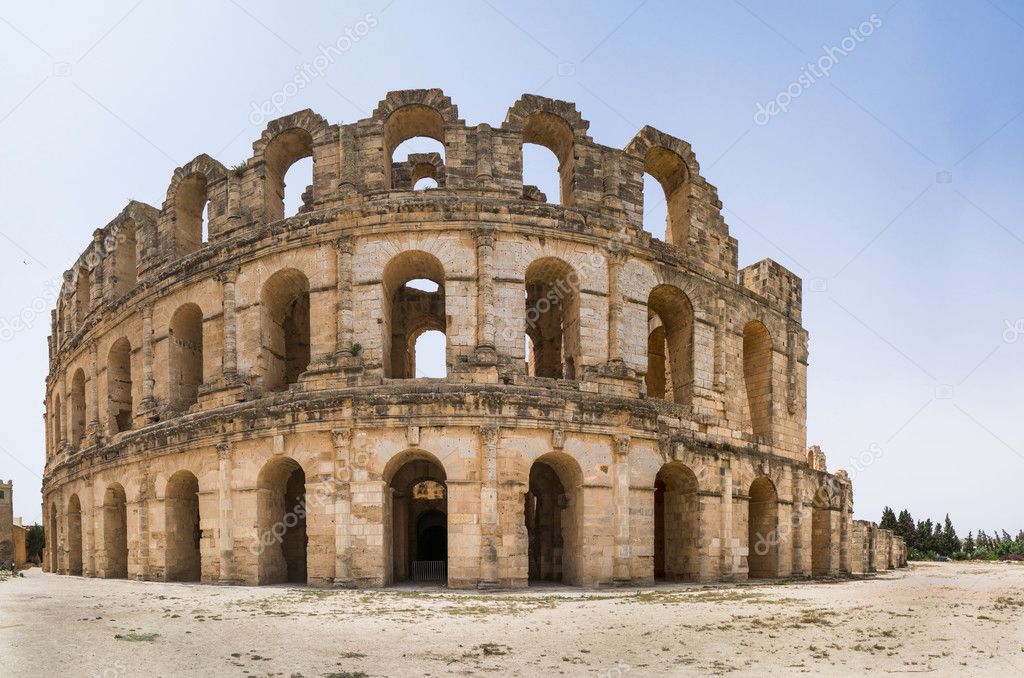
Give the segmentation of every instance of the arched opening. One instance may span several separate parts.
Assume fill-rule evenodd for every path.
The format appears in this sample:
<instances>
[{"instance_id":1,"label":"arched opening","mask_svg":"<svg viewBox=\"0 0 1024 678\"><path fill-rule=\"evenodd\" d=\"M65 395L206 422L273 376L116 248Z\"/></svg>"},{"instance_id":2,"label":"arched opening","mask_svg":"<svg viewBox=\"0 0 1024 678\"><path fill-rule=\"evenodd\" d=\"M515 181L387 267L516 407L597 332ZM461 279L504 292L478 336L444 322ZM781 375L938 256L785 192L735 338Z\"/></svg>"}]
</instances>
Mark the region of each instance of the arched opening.
<instances>
[{"instance_id":1,"label":"arched opening","mask_svg":"<svg viewBox=\"0 0 1024 678\"><path fill-rule=\"evenodd\" d=\"M269 584L289 582L305 584L307 580L307 553L308 541L306 525L307 514L305 488L306 478L303 469L294 459L281 457L268 461L260 471L257 482L258 564L258 584Z\"/></svg>"},{"instance_id":2,"label":"arched opening","mask_svg":"<svg viewBox=\"0 0 1024 678\"><path fill-rule=\"evenodd\" d=\"M580 500L582 474L577 463L567 455L552 453L538 458L530 468L528 491L525 497L524 511L528 540L528 576L530 582L558 582L568 584L578 584L577 557L582 527L582 508Z\"/></svg>"},{"instance_id":3,"label":"arched opening","mask_svg":"<svg viewBox=\"0 0 1024 678\"><path fill-rule=\"evenodd\" d=\"M164 498L165 520L165 580L170 581L200 581L202 573L201 560L201 535L199 488L197 477L188 470L177 471L168 481Z\"/></svg>"},{"instance_id":4,"label":"arched opening","mask_svg":"<svg viewBox=\"0 0 1024 678\"><path fill-rule=\"evenodd\" d=\"M83 575L82 528L82 514L81 503L78 496L74 493L69 500L67 514L67 520L68 532L67 536L68 550L68 574L79 576Z\"/></svg>"},{"instance_id":5,"label":"arched opening","mask_svg":"<svg viewBox=\"0 0 1024 678\"><path fill-rule=\"evenodd\" d=\"M78 326L80 327L86 318L90 309L91 303L91 273L83 265L79 265L75 292L76 320Z\"/></svg>"},{"instance_id":6,"label":"arched opening","mask_svg":"<svg viewBox=\"0 0 1024 678\"><path fill-rule=\"evenodd\" d=\"M86 410L85 391L85 373L80 367L73 375L71 391L71 441L76 450L81 448L85 435Z\"/></svg>"},{"instance_id":7,"label":"arched opening","mask_svg":"<svg viewBox=\"0 0 1024 678\"><path fill-rule=\"evenodd\" d=\"M125 488L116 483L107 487L104 495L103 510L103 529L106 564L104 575L107 578L127 578L128 572L127 515Z\"/></svg>"},{"instance_id":8,"label":"arched opening","mask_svg":"<svg viewBox=\"0 0 1024 678\"><path fill-rule=\"evenodd\" d=\"M580 344L580 280L576 271L563 260L552 257L545 257L532 262L525 272L526 296L526 309L525 316L526 334L532 344L532 353L528 359L535 377L575 379L581 353Z\"/></svg>"},{"instance_id":9,"label":"arched opening","mask_svg":"<svg viewBox=\"0 0 1024 678\"><path fill-rule=\"evenodd\" d=\"M59 563L58 546L59 542L58 535L57 509L56 504L51 502L49 517L49 525L48 529L44 534L45 545L49 562L49 571L52 573L58 573L59 569Z\"/></svg>"},{"instance_id":10,"label":"arched opening","mask_svg":"<svg viewBox=\"0 0 1024 678\"><path fill-rule=\"evenodd\" d=\"M187 303L178 308L171 317L168 334L169 404L174 411L183 412L198 401L198 390L203 380L203 315L199 307L193 303Z\"/></svg>"},{"instance_id":11,"label":"arched opening","mask_svg":"<svg viewBox=\"0 0 1024 678\"><path fill-rule=\"evenodd\" d=\"M694 312L690 301L682 291L672 285L659 285L650 292L648 303L648 367L646 378L647 393L651 397L667 399L688 408L692 402Z\"/></svg>"},{"instance_id":12,"label":"arched opening","mask_svg":"<svg viewBox=\"0 0 1024 678\"><path fill-rule=\"evenodd\" d=\"M445 304L445 274L441 262L433 255L420 251L408 251L394 257L385 268L382 282L385 305L384 314L385 376L392 378L411 378L421 375L447 374L446 341L433 334L426 340L432 342L435 348L417 360L417 340L426 333L436 332L446 337L447 323ZM438 345L444 349L437 352Z\"/></svg>"},{"instance_id":13,"label":"arched opening","mask_svg":"<svg viewBox=\"0 0 1024 678\"><path fill-rule=\"evenodd\" d=\"M119 297L130 292L137 283L137 252L136 229L134 221L126 218L116 233L116 243L113 253L113 282L114 296Z\"/></svg>"},{"instance_id":14,"label":"arched opening","mask_svg":"<svg viewBox=\"0 0 1024 678\"><path fill-rule=\"evenodd\" d=\"M444 333L436 330L427 330L417 335L412 351L412 359L415 366L415 378L447 378L447 366L445 361L446 339Z\"/></svg>"},{"instance_id":15,"label":"arched opening","mask_svg":"<svg viewBox=\"0 0 1024 678\"><path fill-rule=\"evenodd\" d=\"M778 570L777 491L771 480L763 475L754 480L750 488L748 504L748 565L750 578L767 578L777 576Z\"/></svg>"},{"instance_id":16,"label":"arched opening","mask_svg":"<svg viewBox=\"0 0 1024 678\"><path fill-rule=\"evenodd\" d=\"M686 246L689 236L689 195L690 191L689 172L684 160L677 153L656 145L648 150L644 159L644 228L656 236L663 234L666 242L682 247ZM648 175L659 184L665 201L658 199L657 194L651 191L651 183L647 179ZM654 223L654 219L662 215L665 221L661 224Z\"/></svg>"},{"instance_id":17,"label":"arched opening","mask_svg":"<svg viewBox=\"0 0 1024 678\"><path fill-rule=\"evenodd\" d=\"M551 195L555 195L556 188L560 204L570 207L573 203L574 169L574 137L572 129L566 121L556 115L545 112L535 112L526 119L522 132L523 190L523 198L545 202L550 202L543 187L550 187ZM550 155L535 146L542 147L554 155L556 161L557 183L553 185L550 180L552 165ZM537 180L537 184L527 183Z\"/></svg>"},{"instance_id":18,"label":"arched opening","mask_svg":"<svg viewBox=\"0 0 1024 678\"><path fill-rule=\"evenodd\" d=\"M385 180L389 189L411 189L422 176L432 176L440 187L444 185L445 141L444 121L439 112L432 108L418 104L411 104L395 109L384 123ZM435 166L432 174L420 174L416 176L414 172L425 172L427 163Z\"/></svg>"},{"instance_id":19,"label":"arched opening","mask_svg":"<svg viewBox=\"0 0 1024 678\"><path fill-rule=\"evenodd\" d=\"M670 462L662 467L656 477L654 500L654 526L655 530L654 559L655 578L673 581L696 581L699 575L698 486L696 475L686 466L677 462Z\"/></svg>"},{"instance_id":20,"label":"arched opening","mask_svg":"<svg viewBox=\"0 0 1024 678\"><path fill-rule=\"evenodd\" d=\"M261 296L262 345L265 369L264 386L268 391L282 390L297 382L301 374L307 370L310 362L310 292L309 281L303 273L295 269L287 269L276 272L265 284Z\"/></svg>"},{"instance_id":21,"label":"arched opening","mask_svg":"<svg viewBox=\"0 0 1024 678\"><path fill-rule=\"evenodd\" d=\"M831 573L831 515L829 498L825 488L819 488L815 494L812 507L812 534L811 565L812 575L827 575Z\"/></svg>"},{"instance_id":22,"label":"arched opening","mask_svg":"<svg viewBox=\"0 0 1024 678\"><path fill-rule=\"evenodd\" d=\"M265 221L269 223L298 213L312 204L313 166L313 137L306 129L293 128L280 133L269 142L264 151L265 175L264 194L265 204Z\"/></svg>"},{"instance_id":23,"label":"arched opening","mask_svg":"<svg viewBox=\"0 0 1024 678\"><path fill-rule=\"evenodd\" d=\"M175 209L174 238L177 256L183 256L198 250L208 239L208 189L206 177L200 173L193 173L181 180L178 185L174 202Z\"/></svg>"},{"instance_id":24,"label":"arched opening","mask_svg":"<svg viewBox=\"0 0 1024 678\"><path fill-rule=\"evenodd\" d=\"M120 338L112 346L108 354L107 375L109 429L114 433L130 430L132 426L133 407L132 396L131 345L126 338Z\"/></svg>"},{"instance_id":25,"label":"arched opening","mask_svg":"<svg viewBox=\"0 0 1024 678\"><path fill-rule=\"evenodd\" d=\"M743 332L743 370L749 414L749 429L756 435L766 436L771 434L772 384L772 344L770 335L763 324L757 321L750 321L745 326Z\"/></svg>"},{"instance_id":26,"label":"arched opening","mask_svg":"<svg viewBox=\"0 0 1024 678\"><path fill-rule=\"evenodd\" d=\"M389 477L390 499L389 514L390 532L390 582L410 581L447 583L448 556L447 497L446 474L441 462L425 452L409 452L388 464L395 470L386 470L385 477Z\"/></svg>"}]
</instances>

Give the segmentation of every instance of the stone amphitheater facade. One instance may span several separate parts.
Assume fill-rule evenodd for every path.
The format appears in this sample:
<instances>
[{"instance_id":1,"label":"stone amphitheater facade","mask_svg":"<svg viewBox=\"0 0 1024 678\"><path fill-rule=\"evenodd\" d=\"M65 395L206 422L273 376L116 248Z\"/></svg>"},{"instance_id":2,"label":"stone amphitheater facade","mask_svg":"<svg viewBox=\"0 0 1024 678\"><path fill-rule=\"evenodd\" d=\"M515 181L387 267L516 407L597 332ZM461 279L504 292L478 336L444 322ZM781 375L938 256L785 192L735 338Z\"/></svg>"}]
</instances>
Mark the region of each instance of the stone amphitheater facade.
<instances>
[{"instance_id":1,"label":"stone amphitheater facade","mask_svg":"<svg viewBox=\"0 0 1024 678\"><path fill-rule=\"evenodd\" d=\"M246 163L230 169L205 154L175 170L161 208L133 201L93 239L69 272L52 318L46 398L46 460L43 499L48 571L89 576L229 583L303 582L315 586L385 586L408 580L439 580L457 588L524 587L537 580L589 586L674 580L709 581L861 572L899 562L897 547L852 520L852 485L844 472L829 475L820 449L805 447L807 334L801 324L801 280L771 259L738 270L736 240L729 235L715 188L704 179L689 143L646 126L621 150L596 144L575 105L530 94L516 101L500 126L466 125L448 97L434 89L391 92L368 119L338 126L307 109L269 123ZM522 144L544 145L559 159L560 196L553 202L522 180ZM447 374L442 378L415 378L415 340L426 330L445 333ZM644 173L657 178L668 206L665 242L642 230ZM297 214L284 218L284 175L293 162L312 157L312 180ZM415 136L438 140L445 152L391 159L397 145ZM437 189L413 190L422 177L434 178Z\"/></svg>"}]
</instances>

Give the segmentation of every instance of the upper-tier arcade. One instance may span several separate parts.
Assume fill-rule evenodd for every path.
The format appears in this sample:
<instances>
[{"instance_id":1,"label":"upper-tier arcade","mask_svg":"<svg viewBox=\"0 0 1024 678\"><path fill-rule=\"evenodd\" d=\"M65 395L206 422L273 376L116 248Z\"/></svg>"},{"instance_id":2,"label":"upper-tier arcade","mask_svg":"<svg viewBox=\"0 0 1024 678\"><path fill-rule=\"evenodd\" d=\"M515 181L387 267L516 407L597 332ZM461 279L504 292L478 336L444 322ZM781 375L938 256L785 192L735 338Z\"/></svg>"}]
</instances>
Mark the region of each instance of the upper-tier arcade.
<instances>
[{"instance_id":1,"label":"upper-tier arcade","mask_svg":"<svg viewBox=\"0 0 1024 678\"><path fill-rule=\"evenodd\" d=\"M467 125L447 95L432 89L390 92L368 119L336 126L308 109L273 121L254 144L252 158L232 169L204 154L175 170L160 209L133 201L94 238L69 273L53 317L46 402L47 460L43 512L57 539L46 564L53 570L144 578L380 585L403 579L442 576L451 586L524 585L538 577L585 584L676 578L705 580L857 570L850 546L852 499L850 481L808 461L805 439L807 336L801 325L801 282L770 259L738 271L736 241L728 234L715 188L703 178L690 144L646 126L621 150L594 143L574 104L526 94L511 106L501 126ZM523 144L546 146L558 159L559 195L547 197L523 181ZM444 334L446 377L417 379L416 340L428 330ZM668 208L664 243L643 231L644 173L656 178ZM295 215L285 216L285 174L302 158L312 158L312 180ZM414 136L434 139L443 151L396 156L396 148ZM304 506L302 520L275 530L288 522L293 501ZM438 187L413 190L426 177Z\"/></svg>"}]
</instances>

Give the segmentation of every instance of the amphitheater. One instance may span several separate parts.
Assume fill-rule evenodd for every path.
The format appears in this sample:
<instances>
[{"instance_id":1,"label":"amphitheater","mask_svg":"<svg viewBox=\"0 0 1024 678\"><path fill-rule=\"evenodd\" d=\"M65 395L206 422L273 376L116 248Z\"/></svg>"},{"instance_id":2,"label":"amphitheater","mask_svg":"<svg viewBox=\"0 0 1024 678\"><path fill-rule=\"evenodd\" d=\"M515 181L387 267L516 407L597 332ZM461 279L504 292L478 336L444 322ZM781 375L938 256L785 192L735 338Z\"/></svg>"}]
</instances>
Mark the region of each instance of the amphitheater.
<instances>
[{"instance_id":1,"label":"amphitheater","mask_svg":"<svg viewBox=\"0 0 1024 678\"><path fill-rule=\"evenodd\" d=\"M646 126L621 150L596 144L574 104L533 95L521 96L498 127L465 124L447 95L432 89L390 92L367 120L336 126L308 109L270 122L246 162L230 169L205 154L175 170L161 208L133 201L93 238L66 277L52 320L46 388L46 464L43 491L47 571L73 575L219 583L378 587L408 582L441 582L452 588L520 588L543 582L596 586L865 573L904 564L906 547L889 532L853 519L853 488L846 472L828 473L823 452L806 444L807 333L801 325L801 279L770 259L739 270L737 241L729 235L716 189L703 178L690 144ZM523 184L523 144L545 146L558 159L558 197ZM427 332L444 333L445 377L417 377L416 341ZM284 174L304 158L312 158L312 178L296 214L284 217ZM644 198L668 203L665 240L654 238L642 228ZM395 156L400 143L420 136L439 142L443 152ZM644 196L644 174L654 178L664 194Z\"/></svg>"}]
</instances>

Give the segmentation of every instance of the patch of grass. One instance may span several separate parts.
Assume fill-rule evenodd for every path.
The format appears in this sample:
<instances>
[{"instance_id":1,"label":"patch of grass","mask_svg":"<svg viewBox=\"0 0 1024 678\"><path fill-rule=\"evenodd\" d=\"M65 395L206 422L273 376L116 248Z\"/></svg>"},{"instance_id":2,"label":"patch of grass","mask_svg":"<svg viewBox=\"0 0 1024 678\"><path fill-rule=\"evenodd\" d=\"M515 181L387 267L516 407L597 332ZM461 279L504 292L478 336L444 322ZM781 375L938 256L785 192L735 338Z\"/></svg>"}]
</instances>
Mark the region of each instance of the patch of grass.
<instances>
[{"instance_id":1,"label":"patch of grass","mask_svg":"<svg viewBox=\"0 0 1024 678\"><path fill-rule=\"evenodd\" d=\"M160 635L156 633L140 633L132 632L127 634L116 634L113 638L131 642L153 642Z\"/></svg>"}]
</instances>

